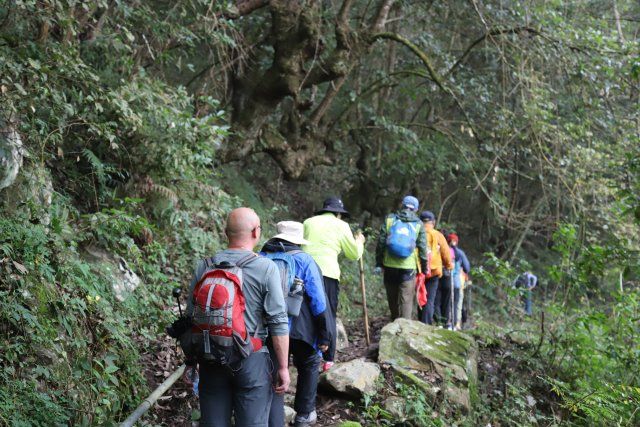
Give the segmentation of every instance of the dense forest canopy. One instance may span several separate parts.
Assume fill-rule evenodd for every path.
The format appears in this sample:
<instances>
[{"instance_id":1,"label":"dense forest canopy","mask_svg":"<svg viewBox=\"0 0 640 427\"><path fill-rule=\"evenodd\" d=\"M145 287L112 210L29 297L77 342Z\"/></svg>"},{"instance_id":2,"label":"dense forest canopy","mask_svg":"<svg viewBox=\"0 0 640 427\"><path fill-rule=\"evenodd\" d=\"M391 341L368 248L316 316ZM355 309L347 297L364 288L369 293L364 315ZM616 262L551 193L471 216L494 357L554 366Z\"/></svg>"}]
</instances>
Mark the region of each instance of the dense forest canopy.
<instances>
[{"instance_id":1,"label":"dense forest canopy","mask_svg":"<svg viewBox=\"0 0 640 427\"><path fill-rule=\"evenodd\" d=\"M607 416L576 390L596 391L598 372L611 383L637 387L637 297L616 297L614 292L638 281L640 198L640 4L635 0L450 0L240 0L232 1L8 0L0 4L0 343L6 349L1 356L0 425L44 404L58 423L99 423L123 416L144 381L136 366L140 343L155 340L167 319L168 284L182 283L190 274L193 261L221 247L224 215L242 203L254 206L267 222L307 217L326 195L341 194L360 226L373 230L404 194L415 194L446 228L457 230L470 254L483 265L487 287L508 279L517 260L547 271L548 295L565 307L580 302L604 315L584 314L602 335L619 337L618 341L594 340L594 349L584 347L587 338L560 329L549 344L557 375L573 370L556 345L577 346L575 361L596 350L605 354L592 375L555 384L556 392L575 404L576 417L585 422ZM98 254L96 247L126 259L154 295L135 303L107 298L110 272L98 271L86 253ZM120 319L136 319L141 325L134 338ZM50 351L22 357L27 348L52 346ZM86 338L66 341L74 330L89 331ZM86 373L97 376L99 385L82 385ZM67 382L67 388L46 392L54 382ZM98 408L90 414L80 411L86 403ZM608 321L615 301L615 329ZM488 302L505 295L485 294ZM68 353L72 361L59 362Z\"/></svg>"},{"instance_id":2,"label":"dense forest canopy","mask_svg":"<svg viewBox=\"0 0 640 427\"><path fill-rule=\"evenodd\" d=\"M74 139L104 162L129 163L139 149L145 150L178 132L186 132L192 146L173 148L174 168L185 170L183 163L195 159L183 150L197 152L213 165L268 156L271 169L282 171L263 179L312 180L318 193L332 187L360 211L379 216L395 205L398 192L414 192L447 221L464 223L467 231L508 257L516 254L528 234L539 236L538 244L548 241L558 222L568 219L579 224L625 230L608 208L617 197L614 187L631 184L627 156L638 146L638 5L634 2L526 2L334 1L144 2L131 4L105 1L89 4L72 2L18 3L4 10L3 44L7 61L3 66L3 93L8 117L42 136L42 160L64 164L67 140ZM166 158L150 158L142 168L136 165L135 177L125 176L111 180L139 184L165 166ZM229 130L229 137L219 141L215 130ZM188 123L189 130L175 129L176 122ZM49 101L55 110L36 109ZM109 117L103 124L95 119Z\"/></svg>"}]
</instances>

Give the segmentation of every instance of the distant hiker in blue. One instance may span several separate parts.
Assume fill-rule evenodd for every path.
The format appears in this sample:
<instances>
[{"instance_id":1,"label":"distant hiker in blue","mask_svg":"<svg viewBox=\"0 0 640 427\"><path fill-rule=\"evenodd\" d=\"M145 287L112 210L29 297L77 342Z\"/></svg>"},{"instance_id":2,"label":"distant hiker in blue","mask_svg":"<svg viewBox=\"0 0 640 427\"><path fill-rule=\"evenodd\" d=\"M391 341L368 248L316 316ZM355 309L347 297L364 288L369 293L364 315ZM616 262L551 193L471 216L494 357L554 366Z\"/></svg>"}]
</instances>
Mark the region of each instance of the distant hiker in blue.
<instances>
[{"instance_id":1,"label":"distant hiker in blue","mask_svg":"<svg viewBox=\"0 0 640 427\"><path fill-rule=\"evenodd\" d=\"M427 261L426 235L420 219L417 215L419 204L418 199L412 196L405 196L400 210L387 216L380 230L376 251L376 270L384 272L383 282L385 287L392 321L399 317L403 318L412 319L413 310L416 305L416 296L415 281L417 268L419 264L422 272L427 270Z\"/></svg>"},{"instance_id":2,"label":"distant hiker in blue","mask_svg":"<svg viewBox=\"0 0 640 427\"><path fill-rule=\"evenodd\" d=\"M523 302L525 313L528 315L532 315L532 289L536 287L538 279L535 275L528 271L526 271L517 278L514 284L514 287L521 290L521 297Z\"/></svg>"},{"instance_id":3,"label":"distant hiker in blue","mask_svg":"<svg viewBox=\"0 0 640 427\"><path fill-rule=\"evenodd\" d=\"M326 352L331 338L328 327L327 304L322 275L319 268L311 256L301 250L300 246L310 243L303 238L303 223L291 221L284 221L277 224L277 234L264 245L261 254L271 258L278 265L285 287L303 287L303 300L298 313L291 313L293 303L292 299L287 300L290 319L290 352L293 356L293 362L298 371L298 376L294 406L296 413L295 426L301 427L314 424L318 420L315 406L320 362L320 352ZM284 410L284 395L274 395L269 418L269 427L281 427L285 425ZM289 261L293 263L293 271L287 271ZM288 282L287 276L294 277L292 284ZM291 294L291 289L284 289L285 295Z\"/></svg>"},{"instance_id":4,"label":"distant hiker in blue","mask_svg":"<svg viewBox=\"0 0 640 427\"><path fill-rule=\"evenodd\" d=\"M454 285L454 295L453 320L454 330L460 330L462 325L462 308L463 304L465 283L467 280L470 269L470 263L464 251L458 247L459 239L456 233L451 233L447 236L447 240L455 255L455 262L452 276Z\"/></svg>"}]
</instances>

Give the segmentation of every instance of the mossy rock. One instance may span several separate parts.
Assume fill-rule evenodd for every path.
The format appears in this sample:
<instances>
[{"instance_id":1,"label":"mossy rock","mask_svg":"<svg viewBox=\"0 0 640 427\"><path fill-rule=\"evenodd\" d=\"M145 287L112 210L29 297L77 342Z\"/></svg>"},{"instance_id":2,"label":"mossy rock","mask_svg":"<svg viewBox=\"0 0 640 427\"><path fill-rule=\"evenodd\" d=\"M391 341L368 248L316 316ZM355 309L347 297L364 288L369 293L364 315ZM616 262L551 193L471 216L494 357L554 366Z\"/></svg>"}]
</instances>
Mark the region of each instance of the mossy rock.
<instances>
[{"instance_id":1,"label":"mossy rock","mask_svg":"<svg viewBox=\"0 0 640 427\"><path fill-rule=\"evenodd\" d=\"M3 190L0 196L0 206L4 208L8 214L18 216L22 215L35 219L40 223L44 225L49 225L51 219L49 209L52 203L53 190L52 179L50 173L44 166L36 164L25 164L10 187Z\"/></svg>"},{"instance_id":2,"label":"mossy rock","mask_svg":"<svg viewBox=\"0 0 640 427\"><path fill-rule=\"evenodd\" d=\"M474 339L463 333L437 328L407 319L398 319L383 328L380 341L379 362L391 365L399 380L419 387L428 395L433 397L442 391L446 399L464 413L469 412L477 395L477 362L478 350ZM428 379L437 377L440 388Z\"/></svg>"},{"instance_id":3,"label":"mossy rock","mask_svg":"<svg viewBox=\"0 0 640 427\"><path fill-rule=\"evenodd\" d=\"M6 123L3 118L6 112L0 115L0 190L8 187L12 185L18 175L23 163L24 150L21 138L14 125Z\"/></svg>"}]
</instances>

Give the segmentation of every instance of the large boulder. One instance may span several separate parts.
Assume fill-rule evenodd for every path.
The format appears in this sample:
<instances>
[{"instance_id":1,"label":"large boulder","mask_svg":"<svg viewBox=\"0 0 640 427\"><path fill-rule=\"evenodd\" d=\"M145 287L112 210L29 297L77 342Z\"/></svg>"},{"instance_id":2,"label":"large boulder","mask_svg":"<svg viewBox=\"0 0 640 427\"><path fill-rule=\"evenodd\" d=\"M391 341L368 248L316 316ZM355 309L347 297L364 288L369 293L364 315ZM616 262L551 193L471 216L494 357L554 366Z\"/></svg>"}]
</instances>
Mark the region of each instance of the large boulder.
<instances>
[{"instance_id":1,"label":"large boulder","mask_svg":"<svg viewBox=\"0 0 640 427\"><path fill-rule=\"evenodd\" d=\"M466 334L433 327L419 322L406 319L398 319L382 328L379 351L379 363L390 365L399 380L418 386L429 396L442 396L464 413L468 413L477 394L477 360L478 350L475 341Z\"/></svg>"},{"instance_id":2,"label":"large boulder","mask_svg":"<svg viewBox=\"0 0 640 427\"><path fill-rule=\"evenodd\" d=\"M363 359L355 359L350 361L342 363L336 363L332 368L321 375L320 380L320 384L323 388L341 395L352 398L359 399L366 394L371 394L375 392L377 388L377 380L380 374L380 368L377 363L368 362Z\"/></svg>"}]
</instances>

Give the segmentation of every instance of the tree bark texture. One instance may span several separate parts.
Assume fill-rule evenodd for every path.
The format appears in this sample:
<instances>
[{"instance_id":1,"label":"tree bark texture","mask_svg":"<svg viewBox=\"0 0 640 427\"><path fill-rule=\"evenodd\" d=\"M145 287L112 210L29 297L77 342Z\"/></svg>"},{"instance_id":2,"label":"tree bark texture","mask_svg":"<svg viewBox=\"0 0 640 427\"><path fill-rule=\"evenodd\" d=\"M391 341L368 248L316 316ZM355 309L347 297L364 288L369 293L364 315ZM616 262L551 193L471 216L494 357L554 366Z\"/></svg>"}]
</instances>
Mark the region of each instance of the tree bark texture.
<instances>
[{"instance_id":1,"label":"tree bark texture","mask_svg":"<svg viewBox=\"0 0 640 427\"><path fill-rule=\"evenodd\" d=\"M258 57L250 58L246 67L233 70L232 83L232 136L219 152L219 158L222 163L238 160L258 152L268 153L283 171L286 179L300 179L317 164L332 164L331 155L332 141L328 138L323 120L350 73L375 40L372 35L383 29L393 0L380 0L375 13L368 28L354 30L350 24L349 15L353 1L344 0L333 21L335 43L331 49L326 49L323 30L328 23L324 17L321 2L308 2L297 0L271 0L265 9L269 14L271 27L268 37L268 43L272 52L268 61ZM264 6L264 2L245 2L238 4L238 10L253 10L247 4ZM317 92L319 86L324 84L324 96L319 97L317 105L313 96L306 95Z\"/></svg>"}]
</instances>

